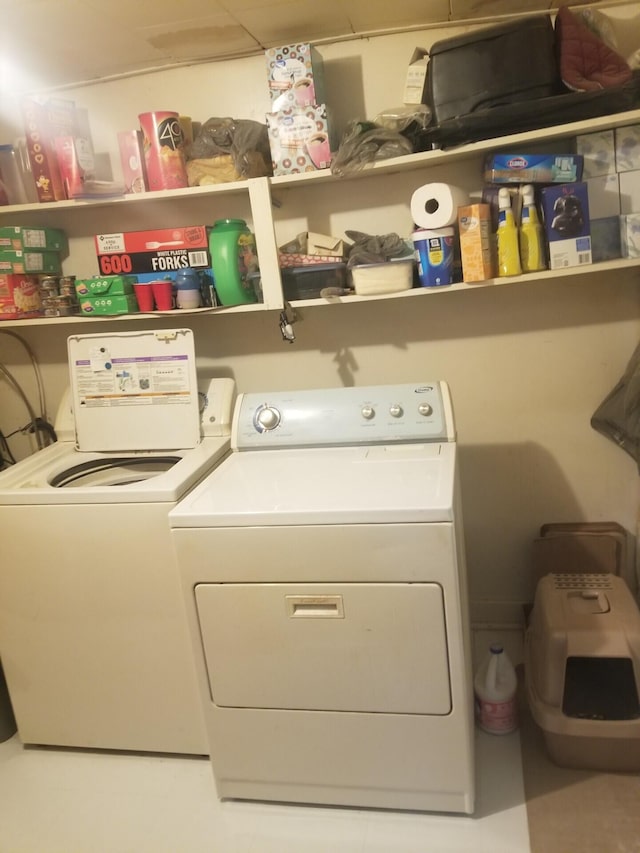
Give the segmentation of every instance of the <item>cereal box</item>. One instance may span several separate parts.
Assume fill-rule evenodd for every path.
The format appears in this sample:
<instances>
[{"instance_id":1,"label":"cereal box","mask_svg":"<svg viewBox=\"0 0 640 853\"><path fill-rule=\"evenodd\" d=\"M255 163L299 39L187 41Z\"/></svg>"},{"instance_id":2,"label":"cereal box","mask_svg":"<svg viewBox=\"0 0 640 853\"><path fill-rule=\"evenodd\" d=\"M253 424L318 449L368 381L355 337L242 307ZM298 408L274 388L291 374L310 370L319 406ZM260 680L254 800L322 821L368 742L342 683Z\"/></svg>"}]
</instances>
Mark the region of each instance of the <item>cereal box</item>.
<instances>
[{"instance_id":1,"label":"cereal box","mask_svg":"<svg viewBox=\"0 0 640 853\"><path fill-rule=\"evenodd\" d=\"M490 204L478 203L464 206L458 208L458 217L460 248L464 282L481 282L494 277L495 273L492 252L491 218Z\"/></svg>"},{"instance_id":2,"label":"cereal box","mask_svg":"<svg viewBox=\"0 0 640 853\"><path fill-rule=\"evenodd\" d=\"M541 197L545 231L549 254L549 268L554 269L591 264L592 260L588 191L586 181L545 187L541 191Z\"/></svg>"}]
</instances>

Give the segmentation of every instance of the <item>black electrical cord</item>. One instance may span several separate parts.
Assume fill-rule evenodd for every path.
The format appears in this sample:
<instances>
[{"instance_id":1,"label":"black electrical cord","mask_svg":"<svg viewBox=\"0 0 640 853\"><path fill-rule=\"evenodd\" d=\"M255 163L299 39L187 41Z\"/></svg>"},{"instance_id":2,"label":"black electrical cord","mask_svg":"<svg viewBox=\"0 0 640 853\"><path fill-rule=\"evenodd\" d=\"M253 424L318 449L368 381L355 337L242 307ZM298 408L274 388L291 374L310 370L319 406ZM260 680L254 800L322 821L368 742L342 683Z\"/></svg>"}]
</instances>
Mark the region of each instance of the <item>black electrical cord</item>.
<instances>
[{"instance_id":1,"label":"black electrical cord","mask_svg":"<svg viewBox=\"0 0 640 853\"><path fill-rule=\"evenodd\" d=\"M16 464L16 460L12 453L8 444L7 438L0 430L0 460L2 463L2 467L7 467Z\"/></svg>"}]
</instances>

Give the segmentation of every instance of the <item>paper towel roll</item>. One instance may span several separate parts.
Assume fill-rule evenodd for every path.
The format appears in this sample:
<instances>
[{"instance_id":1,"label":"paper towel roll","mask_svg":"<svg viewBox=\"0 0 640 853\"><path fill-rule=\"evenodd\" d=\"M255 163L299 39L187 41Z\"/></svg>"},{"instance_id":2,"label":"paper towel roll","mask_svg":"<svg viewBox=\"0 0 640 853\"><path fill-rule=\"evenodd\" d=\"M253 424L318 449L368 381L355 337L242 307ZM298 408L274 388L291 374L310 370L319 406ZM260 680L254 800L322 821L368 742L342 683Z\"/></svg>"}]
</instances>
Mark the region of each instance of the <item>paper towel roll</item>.
<instances>
[{"instance_id":1,"label":"paper towel roll","mask_svg":"<svg viewBox=\"0 0 640 853\"><path fill-rule=\"evenodd\" d=\"M469 203L469 195L459 187L444 183L429 183L418 188L413 194L411 200L411 212L414 223L420 228L435 229L446 227L456 223L458 207Z\"/></svg>"}]
</instances>

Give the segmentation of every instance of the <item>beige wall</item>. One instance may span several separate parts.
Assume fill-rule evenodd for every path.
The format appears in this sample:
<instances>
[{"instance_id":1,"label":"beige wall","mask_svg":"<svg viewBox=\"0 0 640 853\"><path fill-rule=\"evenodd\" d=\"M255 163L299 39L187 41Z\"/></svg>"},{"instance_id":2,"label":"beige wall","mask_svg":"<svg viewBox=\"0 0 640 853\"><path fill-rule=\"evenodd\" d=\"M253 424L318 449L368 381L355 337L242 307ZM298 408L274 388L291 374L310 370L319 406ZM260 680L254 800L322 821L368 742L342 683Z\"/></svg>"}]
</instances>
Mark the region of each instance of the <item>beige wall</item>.
<instances>
[{"instance_id":1,"label":"beige wall","mask_svg":"<svg viewBox=\"0 0 640 853\"><path fill-rule=\"evenodd\" d=\"M471 594L474 601L520 602L530 600L530 546L541 524L554 521L615 520L634 534L638 506L636 465L633 460L591 428L589 420L596 406L617 381L638 341L640 311L637 271L525 283L349 305L323 305L300 309L294 345L282 342L275 314L246 313L192 318L200 370L235 377L239 390L289 389L444 379L450 382L457 419ZM67 94L89 110L97 149L112 152L116 172L115 131L136 125L138 111L173 108L201 120L217 114L262 120L268 106L262 57L164 72L72 90ZM277 239L287 239L300 226L339 233L348 226L377 233L411 230L408 205L412 187L433 179L463 183L470 191L482 185L478 162L392 179L370 179L287 193L276 217ZM330 98L340 127L351 117L369 117L400 102L407 59L416 45L426 46L446 33L440 30L322 46ZM52 414L66 383L66 336L82 331L82 326L27 326L17 330L33 347L41 364ZM0 361L10 368L36 402L31 369L16 341L0 334ZM6 383L0 382L0 428L7 433L27 420L24 409ZM84 250L82 269L65 270L91 276L91 253ZM117 217L110 211L106 231L117 228ZM101 227L99 210L86 229ZM14 445L23 456L29 449L26 441ZM104 324L105 331L123 326ZM180 206L176 216L189 216ZM201 203L196 216L206 215Z\"/></svg>"}]
</instances>

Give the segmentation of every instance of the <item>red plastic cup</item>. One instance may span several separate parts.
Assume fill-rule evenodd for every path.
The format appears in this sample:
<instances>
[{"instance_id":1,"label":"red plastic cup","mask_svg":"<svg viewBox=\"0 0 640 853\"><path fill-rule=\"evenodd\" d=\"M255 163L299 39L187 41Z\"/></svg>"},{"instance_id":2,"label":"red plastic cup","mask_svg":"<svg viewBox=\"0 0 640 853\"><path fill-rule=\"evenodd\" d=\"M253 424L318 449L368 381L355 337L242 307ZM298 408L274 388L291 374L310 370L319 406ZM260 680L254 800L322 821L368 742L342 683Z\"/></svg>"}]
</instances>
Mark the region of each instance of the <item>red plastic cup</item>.
<instances>
[{"instance_id":1,"label":"red plastic cup","mask_svg":"<svg viewBox=\"0 0 640 853\"><path fill-rule=\"evenodd\" d=\"M172 310L174 306L173 301L173 282L170 280L157 280L150 283L157 310L162 311L167 311Z\"/></svg>"},{"instance_id":2,"label":"red plastic cup","mask_svg":"<svg viewBox=\"0 0 640 853\"><path fill-rule=\"evenodd\" d=\"M133 285L135 295L139 310L142 312L149 312L154 310L154 297L152 288L150 282L138 282Z\"/></svg>"}]
</instances>

